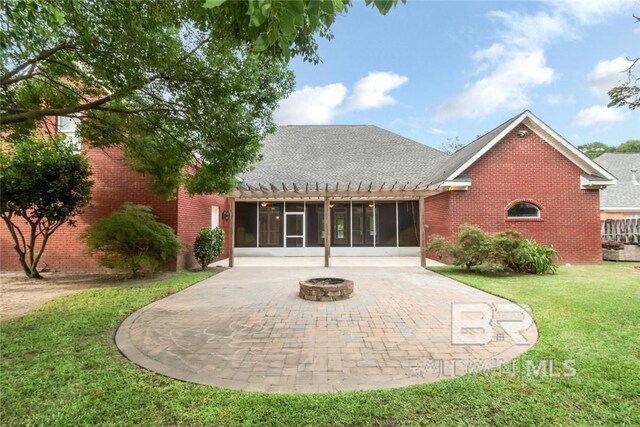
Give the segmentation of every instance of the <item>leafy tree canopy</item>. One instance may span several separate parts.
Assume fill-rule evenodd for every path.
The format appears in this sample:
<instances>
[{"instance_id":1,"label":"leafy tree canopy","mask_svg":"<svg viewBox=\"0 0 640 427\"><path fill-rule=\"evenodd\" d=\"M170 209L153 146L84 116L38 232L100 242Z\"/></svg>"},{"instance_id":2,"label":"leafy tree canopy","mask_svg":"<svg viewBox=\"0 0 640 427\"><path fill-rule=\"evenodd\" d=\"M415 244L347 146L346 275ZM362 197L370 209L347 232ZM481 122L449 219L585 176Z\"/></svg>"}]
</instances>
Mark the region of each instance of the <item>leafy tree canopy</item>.
<instances>
[{"instance_id":1,"label":"leafy tree canopy","mask_svg":"<svg viewBox=\"0 0 640 427\"><path fill-rule=\"evenodd\" d=\"M588 144L579 145L577 148L585 154L590 158L593 159L605 153L615 151L615 147L606 144L601 142L586 143Z\"/></svg>"},{"instance_id":2,"label":"leafy tree canopy","mask_svg":"<svg viewBox=\"0 0 640 427\"><path fill-rule=\"evenodd\" d=\"M338 14L346 11L351 3L340 0L252 0L242 1L200 0L166 1L144 0L101 1L81 0L0 0L0 45L2 60L0 72L0 121L8 141L37 128L44 119L59 116L82 118L78 134L96 147L122 147L132 168L151 176L153 189L167 197L172 197L179 185L184 184L190 193L228 192L236 186L235 176L259 158L259 141L273 129L272 112L293 87L293 75L286 68L286 61L295 54L310 62L318 62L316 36L331 38L330 27ZM367 0L385 14L398 0Z\"/></svg>"},{"instance_id":3,"label":"leafy tree canopy","mask_svg":"<svg viewBox=\"0 0 640 427\"><path fill-rule=\"evenodd\" d=\"M617 147L605 144L601 142L594 142L578 146L577 148L589 157L593 159L605 153L640 153L640 140L627 140L626 142Z\"/></svg>"},{"instance_id":4,"label":"leafy tree canopy","mask_svg":"<svg viewBox=\"0 0 640 427\"><path fill-rule=\"evenodd\" d=\"M21 264L26 274L31 277L40 278L37 267L50 237L63 224L74 225L74 217L79 214L84 207L88 206L93 183L89 180L91 173L87 160L71 146L64 144L60 137L50 141L46 141L34 134L21 136L19 143L13 146L0 143L0 215L8 228Z\"/></svg>"},{"instance_id":5,"label":"leafy tree canopy","mask_svg":"<svg viewBox=\"0 0 640 427\"><path fill-rule=\"evenodd\" d=\"M640 140L634 139L636 140L628 140L624 143L617 147L616 152L629 153L640 153Z\"/></svg>"}]
</instances>

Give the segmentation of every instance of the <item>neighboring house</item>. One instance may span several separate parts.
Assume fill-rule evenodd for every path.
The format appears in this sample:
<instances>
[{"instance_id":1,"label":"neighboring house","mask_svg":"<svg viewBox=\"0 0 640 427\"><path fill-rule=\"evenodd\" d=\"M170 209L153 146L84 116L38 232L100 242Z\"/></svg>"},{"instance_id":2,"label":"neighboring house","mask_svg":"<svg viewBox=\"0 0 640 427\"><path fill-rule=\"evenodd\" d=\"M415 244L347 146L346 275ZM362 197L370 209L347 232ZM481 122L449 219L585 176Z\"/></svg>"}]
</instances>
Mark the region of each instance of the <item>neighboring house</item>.
<instances>
[{"instance_id":1,"label":"neighboring house","mask_svg":"<svg viewBox=\"0 0 640 427\"><path fill-rule=\"evenodd\" d=\"M611 173L617 178L618 185L604 189L600 192L600 214L602 220L613 219L631 219L636 218L640 219L640 153L606 153L594 159L596 162Z\"/></svg>"},{"instance_id":2,"label":"neighboring house","mask_svg":"<svg viewBox=\"0 0 640 427\"><path fill-rule=\"evenodd\" d=\"M67 228L56 233L43 259L45 265L60 269L90 269L95 267L78 236L83 228L129 201L150 204L162 221L173 227L181 240L191 245L199 228L212 225L211 208L217 207L216 219L227 232L227 243L235 242L224 250L233 265L233 256L324 256L327 264L330 256L418 256L432 234L451 236L465 223L477 225L487 231L517 229L527 237L556 248L561 262L601 262L599 190L615 183L616 179L602 167L588 158L530 112L526 110L451 155L374 126L283 126L263 141L263 159L241 176L237 190L228 196L189 197L181 191L176 201L160 201L149 192L146 179L126 168L119 152L88 150L96 180L93 205L80 218L78 228ZM6 231L2 229L2 269L18 268ZM182 268L194 265L192 253L187 252L171 267ZM230 211L230 222L221 219L224 210Z\"/></svg>"},{"instance_id":3,"label":"neighboring house","mask_svg":"<svg viewBox=\"0 0 640 427\"><path fill-rule=\"evenodd\" d=\"M167 264L164 268L171 270L197 267L192 248L195 238L201 227L218 226L224 229L227 236L229 231L228 210L228 198L216 195L191 197L181 190L174 200L166 201L154 195L149 189L149 179L127 168L120 149L90 149L80 146L86 152L93 174L91 178L94 182L91 205L78 217L76 227L62 227L53 234L39 264L40 268L69 271L90 271L98 269L96 258L88 255L86 245L80 236L87 226L117 210L125 203L130 202L152 206L154 215L162 222L172 227L176 232L178 239L185 243L186 249L178 258ZM0 270L21 270L7 227L3 224L0 228ZM56 127L57 131L69 135L75 135L74 120L58 120ZM228 237L225 246L225 257L228 252ZM70 141L80 144L76 139Z\"/></svg>"}]
</instances>

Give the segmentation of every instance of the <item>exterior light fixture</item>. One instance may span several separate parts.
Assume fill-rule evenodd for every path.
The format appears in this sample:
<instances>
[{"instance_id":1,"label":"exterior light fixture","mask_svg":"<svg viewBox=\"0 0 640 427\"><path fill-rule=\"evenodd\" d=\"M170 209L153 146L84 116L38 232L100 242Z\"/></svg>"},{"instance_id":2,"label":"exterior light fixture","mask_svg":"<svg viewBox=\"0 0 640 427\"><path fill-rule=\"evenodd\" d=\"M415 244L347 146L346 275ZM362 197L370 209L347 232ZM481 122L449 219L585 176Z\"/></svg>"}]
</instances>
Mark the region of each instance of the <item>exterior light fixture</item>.
<instances>
[{"instance_id":1,"label":"exterior light fixture","mask_svg":"<svg viewBox=\"0 0 640 427\"><path fill-rule=\"evenodd\" d=\"M261 208L262 207L264 207L268 206L268 203L263 201L263 202L260 203Z\"/></svg>"},{"instance_id":2,"label":"exterior light fixture","mask_svg":"<svg viewBox=\"0 0 640 427\"><path fill-rule=\"evenodd\" d=\"M229 221L230 217L230 212L225 210L224 212L223 210L222 217L224 221Z\"/></svg>"}]
</instances>

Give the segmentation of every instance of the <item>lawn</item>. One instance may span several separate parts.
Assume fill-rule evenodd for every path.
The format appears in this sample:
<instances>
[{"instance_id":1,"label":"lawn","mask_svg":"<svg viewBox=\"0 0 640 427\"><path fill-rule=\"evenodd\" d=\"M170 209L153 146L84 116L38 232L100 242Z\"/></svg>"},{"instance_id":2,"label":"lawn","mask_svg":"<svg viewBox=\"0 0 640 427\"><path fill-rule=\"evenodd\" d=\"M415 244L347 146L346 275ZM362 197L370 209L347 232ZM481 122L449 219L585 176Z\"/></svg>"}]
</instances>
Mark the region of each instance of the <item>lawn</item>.
<instances>
[{"instance_id":1,"label":"lawn","mask_svg":"<svg viewBox=\"0 0 640 427\"><path fill-rule=\"evenodd\" d=\"M318 395L292 395L237 392L175 381L141 369L121 357L113 343L113 334L119 323L129 314L152 301L189 286L207 277L207 273L181 273L167 279L143 285L91 290L58 298L30 315L0 324L1 370L0 425L297 425L550 425L639 425L640 418L640 271L631 264L606 263L600 266L563 267L554 276L478 276L443 266L434 270L484 290L531 306L540 332L540 339L533 349L523 355L522 360L574 360L577 376L569 378L484 375L469 376L426 385L392 390Z\"/></svg>"}]
</instances>

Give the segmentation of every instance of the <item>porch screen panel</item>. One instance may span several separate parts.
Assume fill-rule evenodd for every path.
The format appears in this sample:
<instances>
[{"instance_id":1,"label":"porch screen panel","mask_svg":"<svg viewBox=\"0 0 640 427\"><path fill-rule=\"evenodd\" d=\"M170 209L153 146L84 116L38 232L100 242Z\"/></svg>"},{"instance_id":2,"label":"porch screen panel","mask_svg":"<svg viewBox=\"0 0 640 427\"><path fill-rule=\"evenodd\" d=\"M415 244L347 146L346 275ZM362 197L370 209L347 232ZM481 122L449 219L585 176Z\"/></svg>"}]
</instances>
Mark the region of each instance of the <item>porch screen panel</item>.
<instances>
[{"instance_id":1,"label":"porch screen panel","mask_svg":"<svg viewBox=\"0 0 640 427\"><path fill-rule=\"evenodd\" d=\"M320 247L324 246L324 203L319 203L307 202L305 215L306 225L306 247Z\"/></svg>"},{"instance_id":2,"label":"porch screen panel","mask_svg":"<svg viewBox=\"0 0 640 427\"><path fill-rule=\"evenodd\" d=\"M373 246L374 231L373 224L373 202L354 202L352 205L352 245L356 247Z\"/></svg>"},{"instance_id":3,"label":"porch screen panel","mask_svg":"<svg viewBox=\"0 0 640 427\"><path fill-rule=\"evenodd\" d=\"M420 233L419 226L419 206L418 201L398 201L398 218L399 246L404 247L414 247L419 246Z\"/></svg>"},{"instance_id":4,"label":"porch screen panel","mask_svg":"<svg viewBox=\"0 0 640 427\"><path fill-rule=\"evenodd\" d=\"M236 202L235 207L235 229L234 233L235 239L235 247L257 247L257 204L254 202Z\"/></svg>"},{"instance_id":5,"label":"porch screen panel","mask_svg":"<svg viewBox=\"0 0 640 427\"><path fill-rule=\"evenodd\" d=\"M396 201L392 202L376 202L375 206L376 210L376 219L377 227L376 246L397 246L396 221Z\"/></svg>"},{"instance_id":6,"label":"porch screen panel","mask_svg":"<svg viewBox=\"0 0 640 427\"><path fill-rule=\"evenodd\" d=\"M283 247L283 238L284 226L283 228L284 214L283 203L265 203L265 207L261 201L259 209L259 225L258 229L259 233L259 247Z\"/></svg>"}]
</instances>

